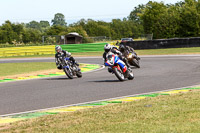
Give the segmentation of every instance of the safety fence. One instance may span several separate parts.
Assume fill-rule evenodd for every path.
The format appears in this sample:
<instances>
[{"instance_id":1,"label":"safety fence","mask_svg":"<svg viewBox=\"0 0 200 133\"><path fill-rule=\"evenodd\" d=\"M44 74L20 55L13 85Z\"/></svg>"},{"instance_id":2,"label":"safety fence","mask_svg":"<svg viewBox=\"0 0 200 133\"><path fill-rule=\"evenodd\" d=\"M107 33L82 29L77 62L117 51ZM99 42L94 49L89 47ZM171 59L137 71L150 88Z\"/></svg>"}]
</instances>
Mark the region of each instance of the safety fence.
<instances>
[{"instance_id":1,"label":"safety fence","mask_svg":"<svg viewBox=\"0 0 200 133\"><path fill-rule=\"evenodd\" d=\"M40 55L51 55L55 54L55 45L46 45L44 46L36 46L18 47L0 48L0 57L4 57L21 56ZM107 43L89 43L87 44L73 44L59 45L64 49L62 50L66 50L72 53L81 53L86 52L84 53L91 52L96 52L103 51L104 45Z\"/></svg>"},{"instance_id":2,"label":"safety fence","mask_svg":"<svg viewBox=\"0 0 200 133\"><path fill-rule=\"evenodd\" d=\"M89 52L94 52L103 51L104 45L107 43L89 43L87 44L74 44L60 45L64 51L65 50L66 50L72 53L79 53L86 52L84 53Z\"/></svg>"}]
</instances>

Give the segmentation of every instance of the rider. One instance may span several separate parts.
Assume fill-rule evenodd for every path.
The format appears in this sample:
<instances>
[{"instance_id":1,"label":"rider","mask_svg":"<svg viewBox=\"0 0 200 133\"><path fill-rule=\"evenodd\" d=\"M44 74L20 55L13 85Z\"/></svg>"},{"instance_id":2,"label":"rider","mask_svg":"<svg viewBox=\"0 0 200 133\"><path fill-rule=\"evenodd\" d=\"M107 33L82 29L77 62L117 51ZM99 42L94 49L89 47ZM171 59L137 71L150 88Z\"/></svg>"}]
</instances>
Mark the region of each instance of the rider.
<instances>
[{"instance_id":1,"label":"rider","mask_svg":"<svg viewBox=\"0 0 200 133\"><path fill-rule=\"evenodd\" d=\"M126 56L128 53L129 52L134 53L134 58L135 56L136 60L140 60L140 59L137 55L133 48L123 44L124 43L120 43L119 47L119 51L123 54L122 55L126 57Z\"/></svg>"},{"instance_id":2,"label":"rider","mask_svg":"<svg viewBox=\"0 0 200 133\"><path fill-rule=\"evenodd\" d=\"M58 69L62 69L62 66L58 60L59 57L64 57L62 58L67 57L68 57L71 62L72 60L72 65L75 65L75 63L78 67L79 65L71 55L71 53L67 51L63 50L62 51L61 45L60 47L59 45L55 47L56 52L55 57L55 61Z\"/></svg>"},{"instance_id":3,"label":"rider","mask_svg":"<svg viewBox=\"0 0 200 133\"><path fill-rule=\"evenodd\" d=\"M128 68L130 68L130 66L127 60L123 57L121 52L116 48L118 47L112 46L111 45L107 43L104 47L104 51L106 52L103 53L104 65L107 60L107 57L106 57L109 52L111 52L118 55L121 60L124 61ZM109 70L107 71L112 72L112 69L110 68L107 69Z\"/></svg>"}]
</instances>

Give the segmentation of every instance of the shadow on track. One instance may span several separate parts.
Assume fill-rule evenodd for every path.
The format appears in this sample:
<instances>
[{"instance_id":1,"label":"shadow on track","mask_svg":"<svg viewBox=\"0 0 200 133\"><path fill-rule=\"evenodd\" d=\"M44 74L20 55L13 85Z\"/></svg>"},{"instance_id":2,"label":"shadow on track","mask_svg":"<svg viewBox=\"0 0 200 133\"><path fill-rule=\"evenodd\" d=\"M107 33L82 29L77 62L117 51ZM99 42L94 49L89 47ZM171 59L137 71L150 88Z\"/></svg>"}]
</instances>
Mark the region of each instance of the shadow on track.
<instances>
[{"instance_id":1,"label":"shadow on track","mask_svg":"<svg viewBox=\"0 0 200 133\"><path fill-rule=\"evenodd\" d=\"M104 82L121 82L123 81L115 80L100 80L98 81L88 81L91 82L95 82L99 83Z\"/></svg>"},{"instance_id":2,"label":"shadow on track","mask_svg":"<svg viewBox=\"0 0 200 133\"><path fill-rule=\"evenodd\" d=\"M57 78L53 78L41 79L44 80L74 80L66 77L59 77ZM74 77L75 80L77 77Z\"/></svg>"}]
</instances>

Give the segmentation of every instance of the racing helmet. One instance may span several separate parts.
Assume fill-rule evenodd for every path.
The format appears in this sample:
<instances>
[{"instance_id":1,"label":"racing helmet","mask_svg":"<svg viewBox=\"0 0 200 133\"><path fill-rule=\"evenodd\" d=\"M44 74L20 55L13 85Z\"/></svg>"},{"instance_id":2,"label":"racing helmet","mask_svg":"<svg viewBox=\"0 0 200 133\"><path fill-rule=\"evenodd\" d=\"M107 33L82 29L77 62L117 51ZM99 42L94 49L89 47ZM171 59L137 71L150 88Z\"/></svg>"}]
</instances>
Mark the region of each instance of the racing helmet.
<instances>
[{"instance_id":1,"label":"racing helmet","mask_svg":"<svg viewBox=\"0 0 200 133\"><path fill-rule=\"evenodd\" d=\"M61 45L60 47L59 45L55 47L55 49L57 52L61 52L62 50Z\"/></svg>"},{"instance_id":2,"label":"racing helmet","mask_svg":"<svg viewBox=\"0 0 200 133\"><path fill-rule=\"evenodd\" d=\"M107 52L109 52L111 49L112 48L110 44L108 42L104 47L104 51Z\"/></svg>"},{"instance_id":3,"label":"racing helmet","mask_svg":"<svg viewBox=\"0 0 200 133\"><path fill-rule=\"evenodd\" d=\"M125 47L122 43L119 47L120 52L121 51L124 51L125 49Z\"/></svg>"}]
</instances>

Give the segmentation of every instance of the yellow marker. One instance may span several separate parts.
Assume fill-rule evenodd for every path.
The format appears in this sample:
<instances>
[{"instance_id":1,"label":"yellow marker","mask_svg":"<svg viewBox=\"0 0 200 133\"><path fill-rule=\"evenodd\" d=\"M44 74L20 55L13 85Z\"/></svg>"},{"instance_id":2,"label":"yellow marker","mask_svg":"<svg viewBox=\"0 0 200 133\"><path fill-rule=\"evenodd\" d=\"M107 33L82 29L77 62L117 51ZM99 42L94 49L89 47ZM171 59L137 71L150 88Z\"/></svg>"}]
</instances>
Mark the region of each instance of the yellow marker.
<instances>
[{"instance_id":1,"label":"yellow marker","mask_svg":"<svg viewBox=\"0 0 200 133\"><path fill-rule=\"evenodd\" d=\"M85 68L81 68L82 71L88 71L92 69Z\"/></svg>"},{"instance_id":2,"label":"yellow marker","mask_svg":"<svg viewBox=\"0 0 200 133\"><path fill-rule=\"evenodd\" d=\"M65 73L63 72L56 72L56 74L60 74L65 75Z\"/></svg>"},{"instance_id":3,"label":"yellow marker","mask_svg":"<svg viewBox=\"0 0 200 133\"><path fill-rule=\"evenodd\" d=\"M51 109L53 110L42 111L42 112L55 113L68 112L73 112L77 110L74 109Z\"/></svg>"},{"instance_id":4,"label":"yellow marker","mask_svg":"<svg viewBox=\"0 0 200 133\"><path fill-rule=\"evenodd\" d=\"M128 97L126 98L119 99L111 100L112 101L123 101L121 102L125 101L123 102L129 101L133 101L143 99L147 98L145 97Z\"/></svg>"},{"instance_id":5,"label":"yellow marker","mask_svg":"<svg viewBox=\"0 0 200 133\"><path fill-rule=\"evenodd\" d=\"M174 94L182 92L187 92L191 90L172 90L174 91L160 92L165 94L167 93L168 94Z\"/></svg>"},{"instance_id":6,"label":"yellow marker","mask_svg":"<svg viewBox=\"0 0 200 133\"><path fill-rule=\"evenodd\" d=\"M18 77L19 80L27 79L31 79L28 77Z\"/></svg>"},{"instance_id":7,"label":"yellow marker","mask_svg":"<svg viewBox=\"0 0 200 133\"><path fill-rule=\"evenodd\" d=\"M38 76L29 76L29 78L41 78Z\"/></svg>"},{"instance_id":8,"label":"yellow marker","mask_svg":"<svg viewBox=\"0 0 200 133\"><path fill-rule=\"evenodd\" d=\"M94 107L91 106L71 106L73 107L60 108L56 109L52 109L44 111L41 112L73 112L81 109L92 108Z\"/></svg>"},{"instance_id":9,"label":"yellow marker","mask_svg":"<svg viewBox=\"0 0 200 133\"><path fill-rule=\"evenodd\" d=\"M0 124L4 124L14 122L21 120L24 120L21 118L0 118Z\"/></svg>"}]
</instances>

